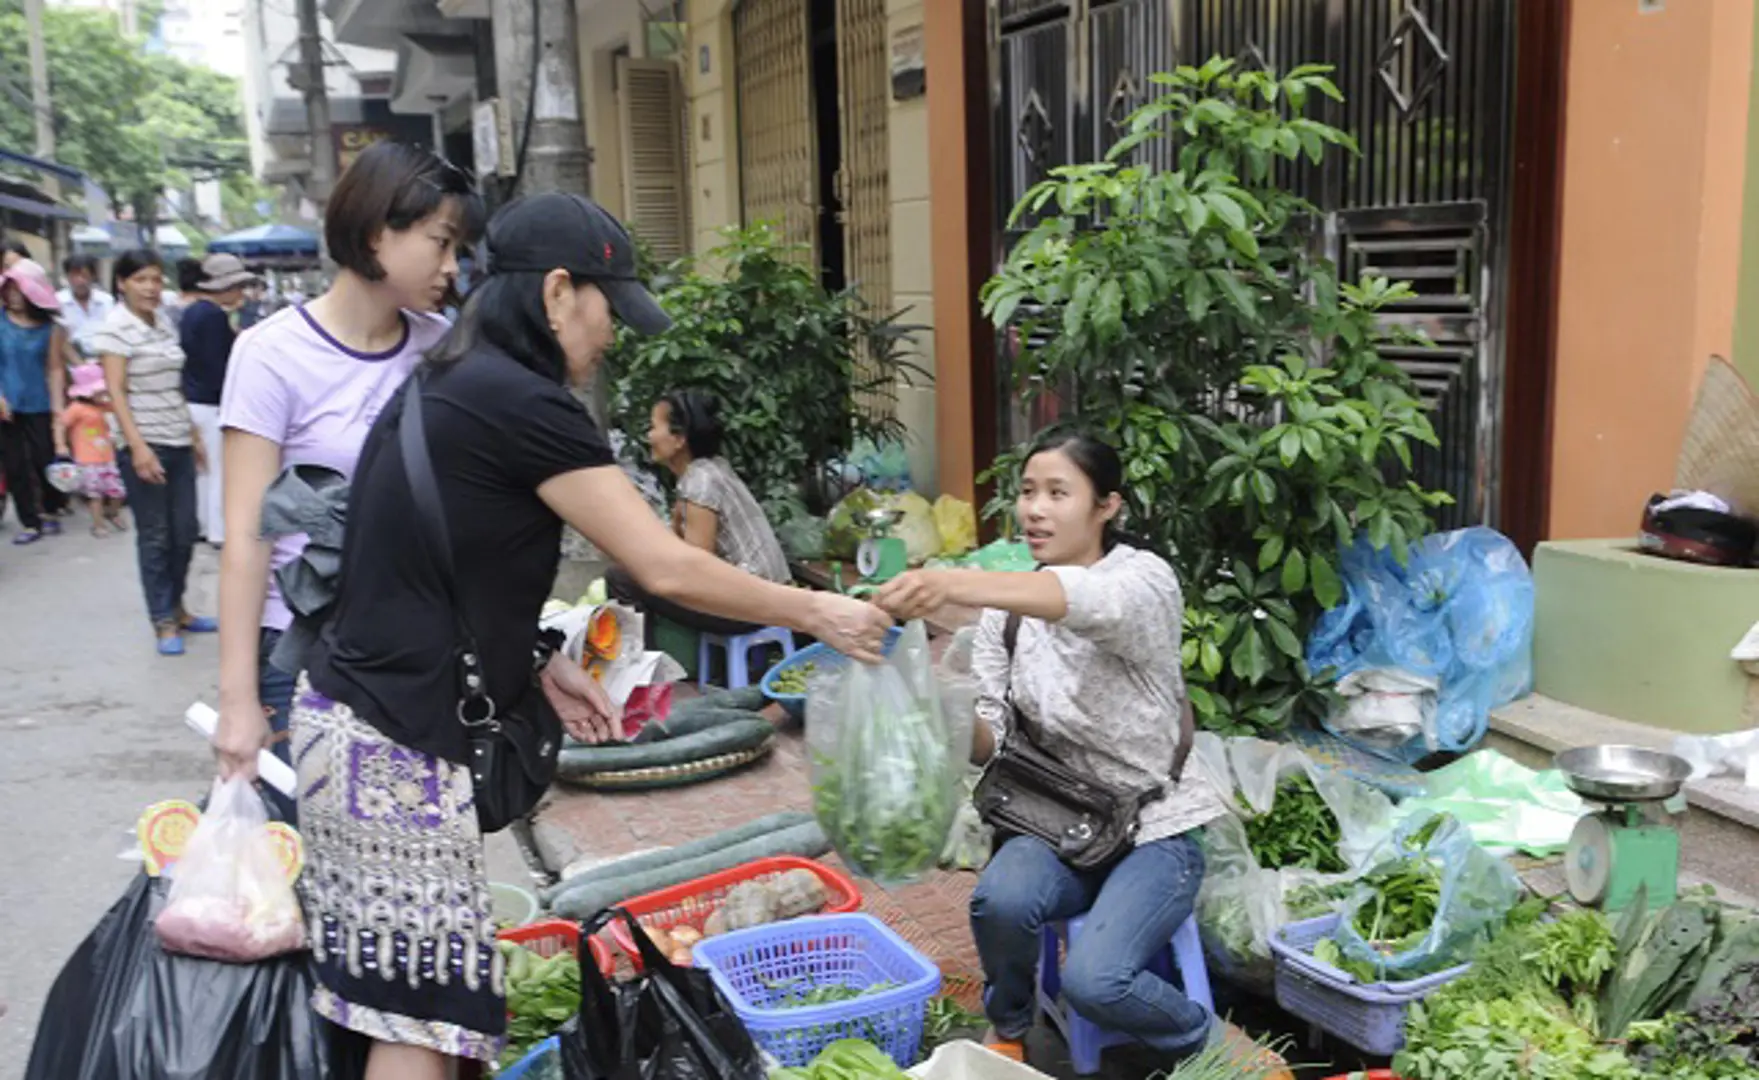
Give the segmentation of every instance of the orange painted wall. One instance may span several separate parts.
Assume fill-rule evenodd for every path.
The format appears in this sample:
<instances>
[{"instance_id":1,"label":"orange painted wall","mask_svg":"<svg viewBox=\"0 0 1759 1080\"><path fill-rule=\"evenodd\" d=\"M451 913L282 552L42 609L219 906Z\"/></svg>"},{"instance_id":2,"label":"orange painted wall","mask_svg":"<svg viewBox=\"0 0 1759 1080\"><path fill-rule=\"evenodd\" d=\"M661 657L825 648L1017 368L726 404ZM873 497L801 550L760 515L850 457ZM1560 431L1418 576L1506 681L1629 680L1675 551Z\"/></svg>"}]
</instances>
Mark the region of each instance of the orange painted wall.
<instances>
[{"instance_id":1,"label":"orange painted wall","mask_svg":"<svg viewBox=\"0 0 1759 1080\"><path fill-rule=\"evenodd\" d=\"M1755 5L1751 0L1668 0L1659 11L1642 12L1636 0L1575 0L1571 15L1549 534L1558 539L1628 535L1634 531L1645 497L1669 486L1690 403L1708 354L1732 348Z\"/></svg>"}]
</instances>

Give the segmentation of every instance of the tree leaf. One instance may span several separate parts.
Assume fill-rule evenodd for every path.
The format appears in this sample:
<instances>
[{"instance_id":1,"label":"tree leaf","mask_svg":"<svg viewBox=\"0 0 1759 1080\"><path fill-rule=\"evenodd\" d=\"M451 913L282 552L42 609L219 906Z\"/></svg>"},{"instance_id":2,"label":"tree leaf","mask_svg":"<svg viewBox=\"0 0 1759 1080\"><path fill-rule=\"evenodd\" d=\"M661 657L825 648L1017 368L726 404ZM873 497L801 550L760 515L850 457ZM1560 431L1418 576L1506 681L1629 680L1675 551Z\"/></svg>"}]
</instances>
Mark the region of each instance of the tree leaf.
<instances>
[{"instance_id":1,"label":"tree leaf","mask_svg":"<svg viewBox=\"0 0 1759 1080\"><path fill-rule=\"evenodd\" d=\"M1220 650L1214 642L1209 640L1204 640L1201 644L1199 660L1200 669L1211 679L1219 675L1223 668L1223 658Z\"/></svg>"},{"instance_id":2,"label":"tree leaf","mask_svg":"<svg viewBox=\"0 0 1759 1080\"><path fill-rule=\"evenodd\" d=\"M1302 592L1306 586L1308 577L1308 569L1307 560L1299 548L1289 549L1283 564L1281 579L1282 590L1286 596L1294 596Z\"/></svg>"},{"instance_id":3,"label":"tree leaf","mask_svg":"<svg viewBox=\"0 0 1759 1080\"><path fill-rule=\"evenodd\" d=\"M1256 469L1251 472L1251 484L1253 492L1260 504L1268 508L1275 502L1276 494L1275 484L1269 475L1261 469Z\"/></svg>"},{"instance_id":4,"label":"tree leaf","mask_svg":"<svg viewBox=\"0 0 1759 1080\"><path fill-rule=\"evenodd\" d=\"M1290 628L1279 620L1273 618L1265 621L1263 625L1276 648L1292 659L1300 659L1303 655L1303 649L1300 640Z\"/></svg>"},{"instance_id":5,"label":"tree leaf","mask_svg":"<svg viewBox=\"0 0 1759 1080\"><path fill-rule=\"evenodd\" d=\"M1230 659L1230 668L1235 676L1256 686L1270 669L1270 659L1263 638L1254 625L1247 625L1238 644L1233 648Z\"/></svg>"},{"instance_id":6,"label":"tree leaf","mask_svg":"<svg viewBox=\"0 0 1759 1080\"><path fill-rule=\"evenodd\" d=\"M1258 561L1259 570L1267 570L1276 565L1281 558L1284 550L1285 541L1283 536L1279 534L1273 534L1264 543L1260 550Z\"/></svg>"},{"instance_id":7,"label":"tree leaf","mask_svg":"<svg viewBox=\"0 0 1759 1080\"><path fill-rule=\"evenodd\" d=\"M1299 457L1302 449L1301 433L1295 427L1287 427L1280 438L1279 449L1281 460L1285 466L1292 466Z\"/></svg>"},{"instance_id":8,"label":"tree leaf","mask_svg":"<svg viewBox=\"0 0 1759 1080\"><path fill-rule=\"evenodd\" d=\"M1335 607L1343 598L1343 586L1331 564L1323 554L1316 552L1311 555L1309 570L1314 596L1325 609L1329 610Z\"/></svg>"}]
</instances>

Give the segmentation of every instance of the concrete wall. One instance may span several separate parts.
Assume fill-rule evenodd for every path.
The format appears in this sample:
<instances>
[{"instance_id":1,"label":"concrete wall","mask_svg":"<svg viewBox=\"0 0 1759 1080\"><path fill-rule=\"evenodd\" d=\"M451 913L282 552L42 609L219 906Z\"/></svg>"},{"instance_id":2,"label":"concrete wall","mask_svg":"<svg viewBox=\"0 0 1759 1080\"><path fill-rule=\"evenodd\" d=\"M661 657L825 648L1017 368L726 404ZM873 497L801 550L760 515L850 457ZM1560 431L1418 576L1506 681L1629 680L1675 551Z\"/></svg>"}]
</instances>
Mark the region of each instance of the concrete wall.
<instances>
[{"instance_id":1,"label":"concrete wall","mask_svg":"<svg viewBox=\"0 0 1759 1080\"><path fill-rule=\"evenodd\" d=\"M1744 186L1745 190L1740 232L1740 268L1732 361L1749 382L1759 385L1759 109L1750 109L1746 133ZM1751 78L1748 101L1759 99L1759 64L1751 65ZM1759 20L1755 20L1752 44L1755 54L1759 54Z\"/></svg>"},{"instance_id":2,"label":"concrete wall","mask_svg":"<svg viewBox=\"0 0 1759 1080\"><path fill-rule=\"evenodd\" d=\"M621 128L615 92L615 52L624 47L632 58L645 57L641 0L577 0L579 67L582 86L581 106L587 141L593 156L590 173L591 196L615 216L622 217L625 213Z\"/></svg>"},{"instance_id":3,"label":"concrete wall","mask_svg":"<svg viewBox=\"0 0 1759 1080\"><path fill-rule=\"evenodd\" d=\"M904 322L929 328L914 336L915 355L912 359L931 373L935 371L932 236L928 126L928 101L926 94L907 101L890 101L887 136L890 143L889 190L892 206L891 233L894 306L905 310ZM930 384L899 387L896 411L909 430L908 450L912 474L918 488L934 495L938 487L935 388ZM925 0L887 0L888 40L895 40L900 31L922 32Z\"/></svg>"},{"instance_id":4,"label":"concrete wall","mask_svg":"<svg viewBox=\"0 0 1759 1080\"><path fill-rule=\"evenodd\" d=\"M686 13L689 31L685 65L686 93L690 101L690 159L687 168L693 178L692 224L696 232L695 250L700 253L717 245L721 228L741 223L738 150L736 140L736 87L731 0L687 0Z\"/></svg>"},{"instance_id":5,"label":"concrete wall","mask_svg":"<svg viewBox=\"0 0 1759 1080\"><path fill-rule=\"evenodd\" d=\"M1582 540L1540 544L1535 555L1535 691L1547 697L1620 719L1683 732L1722 733L1752 728L1756 722L1753 694L1755 684L1728 655L1759 613L1759 575L1749 570L1707 567L1637 553L1629 540Z\"/></svg>"},{"instance_id":6,"label":"concrete wall","mask_svg":"<svg viewBox=\"0 0 1759 1080\"><path fill-rule=\"evenodd\" d=\"M1731 349L1741 240L1731 224L1741 217L1755 10L1751 0L1678 0L1645 13L1634 0L1588 0L1572 5L1566 132L1551 497L1551 535L1555 538L1629 535L1648 493L1669 487L1690 402L1708 355Z\"/></svg>"}]
</instances>

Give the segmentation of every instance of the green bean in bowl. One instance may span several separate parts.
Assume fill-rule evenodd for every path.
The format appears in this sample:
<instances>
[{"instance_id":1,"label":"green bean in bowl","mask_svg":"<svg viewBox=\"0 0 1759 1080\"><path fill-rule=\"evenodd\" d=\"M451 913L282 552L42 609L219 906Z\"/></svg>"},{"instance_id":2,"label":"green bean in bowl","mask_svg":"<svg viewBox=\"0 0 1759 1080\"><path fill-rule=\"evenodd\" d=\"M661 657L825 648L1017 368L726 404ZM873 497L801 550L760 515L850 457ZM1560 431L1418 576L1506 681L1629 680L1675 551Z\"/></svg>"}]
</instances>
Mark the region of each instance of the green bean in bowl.
<instances>
[{"instance_id":1,"label":"green bean in bowl","mask_svg":"<svg viewBox=\"0 0 1759 1080\"><path fill-rule=\"evenodd\" d=\"M806 694L809 680L817 671L816 662L808 661L801 664L784 668L776 672L771 685L774 693L791 696L802 696Z\"/></svg>"}]
</instances>

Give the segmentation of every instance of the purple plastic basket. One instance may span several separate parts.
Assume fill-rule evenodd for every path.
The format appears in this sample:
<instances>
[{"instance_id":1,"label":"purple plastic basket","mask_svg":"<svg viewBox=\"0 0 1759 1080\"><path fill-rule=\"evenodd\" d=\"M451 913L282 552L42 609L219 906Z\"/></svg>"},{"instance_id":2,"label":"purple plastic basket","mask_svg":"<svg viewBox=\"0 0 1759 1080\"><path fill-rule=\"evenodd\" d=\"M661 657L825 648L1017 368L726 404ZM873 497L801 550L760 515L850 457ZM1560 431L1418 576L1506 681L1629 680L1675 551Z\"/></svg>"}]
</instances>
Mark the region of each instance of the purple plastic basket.
<instances>
[{"instance_id":1,"label":"purple plastic basket","mask_svg":"<svg viewBox=\"0 0 1759 1080\"><path fill-rule=\"evenodd\" d=\"M1407 1005L1470 970L1469 963L1409 981L1360 984L1350 975L1312 956L1313 945L1336 929L1341 916L1335 913L1287 925L1271 937L1270 946L1276 960L1275 983L1276 1000L1282 1008L1365 1052L1388 1057L1404 1046L1404 1017Z\"/></svg>"},{"instance_id":2,"label":"purple plastic basket","mask_svg":"<svg viewBox=\"0 0 1759 1080\"><path fill-rule=\"evenodd\" d=\"M861 913L800 918L703 939L692 948L695 963L708 971L760 1048L784 1066L804 1067L828 1044L842 1038L862 1038L884 1050L902 1069L913 1065L920 1051L926 1005L941 988L940 969L880 921ZM889 983L889 988L837 1003L786 1008L775 1005L792 994L823 986L869 987Z\"/></svg>"}]
</instances>

